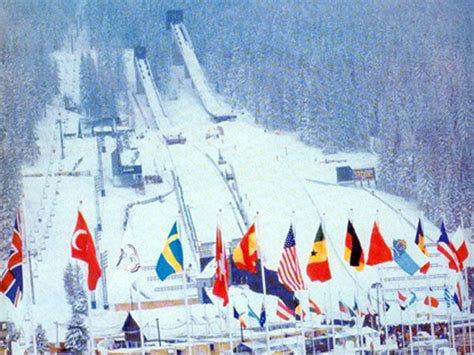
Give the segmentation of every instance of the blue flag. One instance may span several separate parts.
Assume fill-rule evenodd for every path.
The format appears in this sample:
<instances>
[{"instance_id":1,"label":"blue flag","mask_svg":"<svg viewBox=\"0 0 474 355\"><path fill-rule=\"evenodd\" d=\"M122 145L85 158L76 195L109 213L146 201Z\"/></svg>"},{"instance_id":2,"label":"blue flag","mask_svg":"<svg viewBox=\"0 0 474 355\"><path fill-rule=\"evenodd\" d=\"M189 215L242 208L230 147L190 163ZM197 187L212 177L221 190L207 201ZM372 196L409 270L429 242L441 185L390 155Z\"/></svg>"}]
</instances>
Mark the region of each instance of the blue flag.
<instances>
[{"instance_id":1,"label":"blue flag","mask_svg":"<svg viewBox=\"0 0 474 355\"><path fill-rule=\"evenodd\" d=\"M266 313L265 308L263 303L262 305L261 312L259 320L259 323L261 327L265 327L264 326L266 322Z\"/></svg>"},{"instance_id":2,"label":"blue flag","mask_svg":"<svg viewBox=\"0 0 474 355\"><path fill-rule=\"evenodd\" d=\"M407 252L407 241L400 239L393 241L393 258L395 262L399 265L402 270L411 275L415 274L420 268L420 267Z\"/></svg>"},{"instance_id":3,"label":"blue flag","mask_svg":"<svg viewBox=\"0 0 474 355\"><path fill-rule=\"evenodd\" d=\"M260 318L259 317L253 310L250 306L249 304L248 306L248 316L257 320L258 321L260 321Z\"/></svg>"},{"instance_id":4,"label":"blue flag","mask_svg":"<svg viewBox=\"0 0 474 355\"><path fill-rule=\"evenodd\" d=\"M159 279L163 281L171 274L178 273L183 271L183 251L182 246L177 229L177 222L175 222L170 232L162 253L159 258L156 267L156 271Z\"/></svg>"}]
</instances>

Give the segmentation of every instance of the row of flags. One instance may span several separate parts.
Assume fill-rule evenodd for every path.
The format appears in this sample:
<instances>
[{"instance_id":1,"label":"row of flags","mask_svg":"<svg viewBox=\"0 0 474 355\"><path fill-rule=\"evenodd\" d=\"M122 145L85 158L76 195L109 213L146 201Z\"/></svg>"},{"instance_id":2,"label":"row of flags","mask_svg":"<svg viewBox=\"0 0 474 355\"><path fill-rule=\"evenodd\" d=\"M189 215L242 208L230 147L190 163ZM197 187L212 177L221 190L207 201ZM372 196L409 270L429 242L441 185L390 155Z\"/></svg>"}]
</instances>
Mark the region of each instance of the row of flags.
<instances>
[{"instance_id":1,"label":"row of flags","mask_svg":"<svg viewBox=\"0 0 474 355\"><path fill-rule=\"evenodd\" d=\"M422 267L412 266L413 262L406 252L406 241L400 240L394 241L392 250L387 246L376 221L373 225L367 259L365 259L364 252L352 222L349 220L347 225L344 255L344 260L357 271L362 271L366 265L373 266L393 260L397 262L403 270L411 274L419 270L425 274L428 270L430 264L428 260ZM71 241L71 256L87 264L87 284L90 291L95 290L102 273L97 257L93 238L82 213L78 210L76 223ZM17 213L11 244L11 250L6 269L0 280L0 292L4 293L14 305L18 304L23 292L22 261L22 240L20 230L20 213ZM277 272L279 281L288 291L295 292L306 288L299 265L293 226L291 225L285 241ZM172 227L162 252L159 257L156 266L156 272L160 280L164 280L172 274L182 272L184 268L183 251L176 221ZM310 280L324 282L332 278L323 226L319 225L305 271ZM252 273L257 273L258 250L255 225L252 224L232 253L232 259L237 268ZM215 251L216 261L216 275L213 286L213 294L223 300L223 306L228 305L229 269L221 231L217 226ZM449 239L443 222L441 228L441 235L438 241L438 250L447 258L449 268L459 272L463 270L465 261L469 255L465 240L457 249ZM133 245L127 244L121 251L117 267L124 263L128 272L135 273L140 267L138 255ZM286 320L293 316L304 317L298 298L294 297L295 304L293 308L289 307L280 299L277 305L277 316ZM415 242L420 251L427 257L424 234L419 220ZM450 300L462 308L461 289L458 281L457 290ZM319 314L323 313L315 302L309 298L310 311ZM432 306L437 302L434 298L428 298L426 302ZM340 309L351 309L341 302Z\"/></svg>"}]
</instances>

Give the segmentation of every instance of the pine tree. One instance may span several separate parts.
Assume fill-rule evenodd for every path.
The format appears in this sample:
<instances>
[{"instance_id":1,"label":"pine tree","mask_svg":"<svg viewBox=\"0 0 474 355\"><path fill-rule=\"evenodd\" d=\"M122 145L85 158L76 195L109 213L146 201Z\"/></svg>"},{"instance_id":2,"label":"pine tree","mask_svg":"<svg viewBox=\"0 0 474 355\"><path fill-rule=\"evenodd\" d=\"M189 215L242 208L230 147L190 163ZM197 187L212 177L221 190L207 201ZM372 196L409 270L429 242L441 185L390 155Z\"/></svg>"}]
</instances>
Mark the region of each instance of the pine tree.
<instances>
[{"instance_id":1,"label":"pine tree","mask_svg":"<svg viewBox=\"0 0 474 355\"><path fill-rule=\"evenodd\" d=\"M73 264L69 262L66 266L63 279L66 296L67 301L71 307L71 318L67 325L66 344L66 348L74 354L82 354L87 348L87 344L89 340L89 333L85 323L88 314L87 295L84 286L84 279L80 267L77 263Z\"/></svg>"},{"instance_id":2,"label":"pine tree","mask_svg":"<svg viewBox=\"0 0 474 355\"><path fill-rule=\"evenodd\" d=\"M44 328L39 323L35 331L36 343L37 352L40 354L45 354L49 352L48 341L47 337L46 336L46 332Z\"/></svg>"}]
</instances>

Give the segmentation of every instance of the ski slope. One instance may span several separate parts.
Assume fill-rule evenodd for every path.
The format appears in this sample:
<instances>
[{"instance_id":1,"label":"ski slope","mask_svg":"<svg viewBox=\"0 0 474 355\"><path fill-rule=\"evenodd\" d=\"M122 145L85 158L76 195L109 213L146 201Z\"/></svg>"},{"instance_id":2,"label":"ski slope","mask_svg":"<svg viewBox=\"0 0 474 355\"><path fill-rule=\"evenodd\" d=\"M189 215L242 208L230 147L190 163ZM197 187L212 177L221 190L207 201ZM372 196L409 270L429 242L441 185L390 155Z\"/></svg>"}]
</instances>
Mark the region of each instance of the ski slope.
<instances>
[{"instance_id":1,"label":"ski slope","mask_svg":"<svg viewBox=\"0 0 474 355\"><path fill-rule=\"evenodd\" d=\"M60 340L64 336L70 310L66 303L62 282L64 267L70 260L70 240L79 206L93 231L100 214L103 230L99 242L100 250L107 253L108 301L111 307L110 311L99 310L103 307L101 285L95 294L99 309L92 311L92 332L97 335L117 335L126 312L115 312L112 306L138 299L136 292L130 291L129 284L115 267L122 244L131 243L136 247L143 268L139 278L139 288L149 300L172 300L182 296L181 279L177 277L165 282L157 281L154 267L173 223L183 218L177 214L180 208L172 173L179 177L182 187L182 194L191 214L199 243L213 242L218 224L226 242L241 237L242 218L235 212L235 201L222 178L207 156L217 161L219 152L234 169L244 207L251 221L258 215L258 239L265 265L276 270L289 225L294 224L299 259L303 270L318 226L323 221L326 230L333 281L323 284L306 282L310 296L330 314L339 317L337 303L340 299L352 306L355 297L361 309L368 307L366 290L379 280L379 271L369 267L358 275L342 261L347 218L351 218L367 255L370 232L375 218L380 222L381 231L389 244L395 239L415 240L413 225L421 215L412 203L386 193L335 185L335 163L326 163L326 158L342 160L353 168L377 166L377 157L371 154L357 153L326 156L319 150L301 143L294 134L268 131L252 123L254 119L248 115L239 115L237 121L220 123L224 136L206 138L208 132L216 130L217 125L209 121L201 91L185 85L175 88L179 99L171 101L161 101L151 76L144 79L146 98L139 98L133 106L135 123L134 140L141 154L144 170L163 177L163 184L147 185L143 195L131 189L114 187L112 183L110 153L116 146L115 140L109 137L104 140L106 152L102 154L106 195L98 200L94 178L98 173L98 155L96 137L65 139L65 160L61 159L56 121L60 117L66 121L76 114L64 110L61 99L64 93L78 99L80 56L89 48L77 45L76 52L61 51L55 54L61 81L60 94L38 127L40 159L34 166L23 168L24 179L26 234L31 246L37 253L31 258L37 302L32 308L33 321L41 320L50 340L55 338L55 321L60 323ZM145 331L153 331L153 315L160 316L167 336L184 335L183 306L143 312ZM192 306L196 335L209 331L226 333L221 307L209 305ZM248 302L255 311L260 308L262 297L242 287L231 287L232 304L240 311L245 310ZM29 322L27 302L23 302L17 311L5 298L0 298L0 308L6 312L7 319L15 320L28 338ZM200 274L189 236L182 229L185 263L189 266L191 279L188 295L195 298L193 279ZM443 258L435 258L439 266L432 274L440 276L431 286L440 287L453 282L452 274L448 272ZM162 135L169 131L180 132L188 139L185 145L165 146ZM133 55L126 62L126 74L132 95L135 77ZM272 325L279 322L275 315L276 299L271 296L267 308L267 319ZM420 289L417 305L410 314L414 320L418 312L428 312L422 302L426 292ZM438 228L423 219L426 236L432 240L438 239ZM82 157L77 170L91 175L60 176L55 173L70 171ZM380 270L387 276L404 276L403 272L391 262L389 270ZM399 316L395 306L387 315L388 322L399 322ZM443 303L435 313L442 315L447 313ZM160 201L141 203L158 196L166 196ZM407 281L401 280L392 284L404 288ZM307 322L319 324L322 317L315 317ZM426 281L417 280L411 284L419 283L427 289ZM442 291L436 289L435 294L442 300ZM128 220L124 214L131 203ZM212 274L212 264L204 273ZM238 332L238 322L234 321L234 331ZM146 73L142 62L140 74ZM393 300L392 291L385 296ZM162 122L170 123L170 127L162 126ZM219 315L219 322L210 321ZM169 287L164 293L158 290Z\"/></svg>"},{"instance_id":2,"label":"ski slope","mask_svg":"<svg viewBox=\"0 0 474 355\"><path fill-rule=\"evenodd\" d=\"M205 76L196 55L188 32L183 23L171 24L172 35L179 49L184 61L189 74L198 94L202 104L207 113L213 117L217 122L235 117L235 114L228 108L223 105L212 91L206 81Z\"/></svg>"},{"instance_id":3,"label":"ski slope","mask_svg":"<svg viewBox=\"0 0 474 355\"><path fill-rule=\"evenodd\" d=\"M161 97L154 81L152 72L149 67L148 61L145 59L141 59L135 58L136 67L138 70L138 74L142 81L143 87L149 102L149 106L151 109L157 121L157 123L160 127L169 128L169 124L165 110L164 110Z\"/></svg>"}]
</instances>

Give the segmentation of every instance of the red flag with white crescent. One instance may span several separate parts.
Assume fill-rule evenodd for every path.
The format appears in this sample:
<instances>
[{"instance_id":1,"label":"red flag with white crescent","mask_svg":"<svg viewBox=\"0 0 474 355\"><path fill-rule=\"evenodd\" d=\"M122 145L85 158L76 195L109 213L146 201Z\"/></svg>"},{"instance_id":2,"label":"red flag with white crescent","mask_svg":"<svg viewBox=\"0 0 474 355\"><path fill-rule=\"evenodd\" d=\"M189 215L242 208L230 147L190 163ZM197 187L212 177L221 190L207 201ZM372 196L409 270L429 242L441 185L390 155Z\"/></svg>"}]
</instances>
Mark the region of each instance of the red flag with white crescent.
<instances>
[{"instance_id":1,"label":"red flag with white crescent","mask_svg":"<svg viewBox=\"0 0 474 355\"><path fill-rule=\"evenodd\" d=\"M88 274L87 281L89 290L92 291L96 289L98 281L101 275L101 269L97 258L96 251L93 239L86 222L81 212L79 210L78 213L76 224L71 242L71 256L88 264Z\"/></svg>"},{"instance_id":2,"label":"red flag with white crescent","mask_svg":"<svg viewBox=\"0 0 474 355\"><path fill-rule=\"evenodd\" d=\"M223 299L223 306L225 307L229 302L228 289L228 285L229 271L227 262L226 253L222 240L221 232L218 226L217 228L216 233L216 247L215 251L216 265L216 273L213 288L213 295Z\"/></svg>"}]
</instances>

